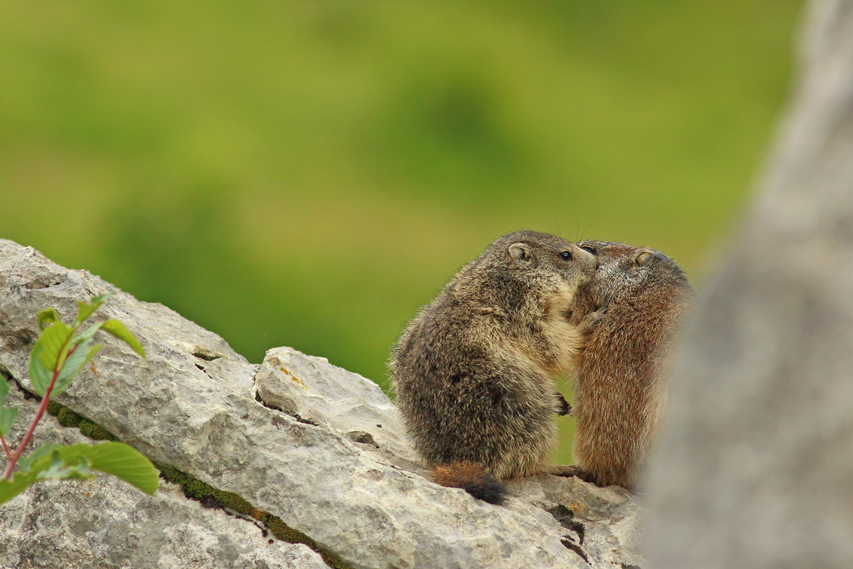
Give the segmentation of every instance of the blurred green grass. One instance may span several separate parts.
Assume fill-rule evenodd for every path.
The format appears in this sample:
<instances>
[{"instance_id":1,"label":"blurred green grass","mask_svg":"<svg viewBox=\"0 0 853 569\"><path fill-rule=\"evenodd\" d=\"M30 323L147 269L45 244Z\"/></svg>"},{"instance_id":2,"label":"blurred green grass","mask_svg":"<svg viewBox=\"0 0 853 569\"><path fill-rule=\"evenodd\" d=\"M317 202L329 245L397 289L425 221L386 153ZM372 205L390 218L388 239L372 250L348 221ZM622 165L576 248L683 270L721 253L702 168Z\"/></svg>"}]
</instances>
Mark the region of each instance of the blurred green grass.
<instances>
[{"instance_id":1,"label":"blurred green grass","mask_svg":"<svg viewBox=\"0 0 853 569\"><path fill-rule=\"evenodd\" d=\"M388 350L407 321L457 269L499 235L522 228L650 246L668 252L701 284L701 268L742 206L787 91L799 0L724 0L712 3L539 0L527 3L476 0L368 2L335 0L196 3L154 0L120 3L85 0L73 3L12 1L0 4L0 190L3 206L0 236L33 246L63 265L90 270L141 299L163 303L223 336L236 350L258 363L267 348L288 344L386 384ZM567 460L571 425L566 423L561 460Z\"/></svg>"}]
</instances>

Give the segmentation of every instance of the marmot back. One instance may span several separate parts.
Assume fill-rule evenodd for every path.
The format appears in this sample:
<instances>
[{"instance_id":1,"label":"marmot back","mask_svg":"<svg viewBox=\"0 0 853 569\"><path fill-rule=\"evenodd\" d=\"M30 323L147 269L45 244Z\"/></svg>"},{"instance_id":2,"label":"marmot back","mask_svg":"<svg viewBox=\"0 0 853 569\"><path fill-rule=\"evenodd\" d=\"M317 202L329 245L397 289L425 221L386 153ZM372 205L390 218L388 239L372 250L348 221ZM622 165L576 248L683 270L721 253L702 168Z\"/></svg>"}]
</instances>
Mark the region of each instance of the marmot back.
<instances>
[{"instance_id":1,"label":"marmot back","mask_svg":"<svg viewBox=\"0 0 853 569\"><path fill-rule=\"evenodd\" d=\"M430 467L463 461L477 465L496 478L507 479L550 471L549 458L556 441L556 428L552 416L566 407L553 379L577 365L583 344L583 334L567 320L577 287L591 280L597 262L594 256L562 238L526 230L508 235L493 242L482 255L461 269L436 298L412 320L393 351L391 366L398 405L416 450ZM442 475L442 481L454 478Z\"/></svg>"},{"instance_id":2,"label":"marmot back","mask_svg":"<svg viewBox=\"0 0 853 569\"><path fill-rule=\"evenodd\" d=\"M577 244L595 253L599 260L599 267L591 285L582 289L577 296L577 318L601 309L605 313L591 328L579 370L572 414L577 420L573 453L582 478L602 486L615 485L631 488L635 485L639 469L645 463L662 417L670 349L677 324L688 308L693 296L692 289L685 275L675 262L660 252L612 242L585 241Z\"/></svg>"}]
</instances>

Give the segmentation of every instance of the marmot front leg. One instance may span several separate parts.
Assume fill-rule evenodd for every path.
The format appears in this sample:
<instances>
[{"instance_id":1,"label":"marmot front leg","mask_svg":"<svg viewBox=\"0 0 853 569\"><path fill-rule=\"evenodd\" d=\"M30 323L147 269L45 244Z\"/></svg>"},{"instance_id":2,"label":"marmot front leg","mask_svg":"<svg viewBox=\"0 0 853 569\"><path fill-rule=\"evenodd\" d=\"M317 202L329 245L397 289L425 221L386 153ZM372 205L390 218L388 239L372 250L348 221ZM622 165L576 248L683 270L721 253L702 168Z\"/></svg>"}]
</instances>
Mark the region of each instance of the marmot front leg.
<instances>
[{"instance_id":1,"label":"marmot front leg","mask_svg":"<svg viewBox=\"0 0 853 569\"><path fill-rule=\"evenodd\" d=\"M577 323L578 329L590 334L607 313L608 309L609 308L605 307L599 309L594 312L588 314Z\"/></svg>"},{"instance_id":2,"label":"marmot front leg","mask_svg":"<svg viewBox=\"0 0 853 569\"><path fill-rule=\"evenodd\" d=\"M605 306L594 304L586 298L581 299L576 299L575 305L567 311L565 315L568 322L577 327L577 329L586 334L590 333L598 323L607 313L609 306Z\"/></svg>"}]
</instances>

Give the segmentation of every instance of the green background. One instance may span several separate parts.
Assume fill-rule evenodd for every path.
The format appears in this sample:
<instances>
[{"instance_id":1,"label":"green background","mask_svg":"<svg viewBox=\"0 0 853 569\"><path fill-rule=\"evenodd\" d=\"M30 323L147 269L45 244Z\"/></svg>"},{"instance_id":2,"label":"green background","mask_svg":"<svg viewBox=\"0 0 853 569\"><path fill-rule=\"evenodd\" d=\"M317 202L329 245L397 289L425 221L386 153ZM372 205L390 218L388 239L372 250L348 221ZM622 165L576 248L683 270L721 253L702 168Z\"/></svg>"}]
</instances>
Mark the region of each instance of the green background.
<instances>
[{"instance_id":1,"label":"green background","mask_svg":"<svg viewBox=\"0 0 853 569\"><path fill-rule=\"evenodd\" d=\"M11 0L0 4L0 236L37 248L62 265L89 270L143 300L162 303L219 334L251 361L260 363L266 349L286 344L360 373L386 386L388 350L419 306L429 301L452 274L496 237L517 229L535 229L573 238L599 238L658 248L678 260L701 289L702 271L744 205L790 83L794 31L801 7L800 0L630 1L333 0L226 2L80 0L73 2ZM559 460L570 460L571 421L560 419L564 434Z\"/></svg>"}]
</instances>

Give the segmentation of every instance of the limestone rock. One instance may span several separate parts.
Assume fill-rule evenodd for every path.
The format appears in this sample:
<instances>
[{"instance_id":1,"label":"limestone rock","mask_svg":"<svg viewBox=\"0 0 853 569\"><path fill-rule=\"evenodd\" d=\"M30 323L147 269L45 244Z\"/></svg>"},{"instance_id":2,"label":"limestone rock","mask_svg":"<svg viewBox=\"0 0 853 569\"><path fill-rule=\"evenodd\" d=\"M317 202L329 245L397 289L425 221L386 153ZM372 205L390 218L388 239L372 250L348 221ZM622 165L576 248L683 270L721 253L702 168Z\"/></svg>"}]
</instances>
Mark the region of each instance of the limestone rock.
<instances>
[{"instance_id":1,"label":"limestone rock","mask_svg":"<svg viewBox=\"0 0 853 569\"><path fill-rule=\"evenodd\" d=\"M542 477L514 483L507 506L498 507L475 500L462 490L442 488L426 480L405 438L395 407L375 384L361 377L288 348L271 349L261 366L248 363L220 338L160 305L143 303L122 292L109 299L95 314L95 319L118 318L141 340L149 359L140 361L123 343L105 336L102 352L56 400L115 434L160 465L175 468L221 490L233 492L340 557L351 568L622 568L643 563L638 552L639 513L633 499L620 489L599 489L577 480ZM70 556L74 550L93 567L133 558L132 567L201 566L313 566L317 556L300 546L250 541L263 534L254 521L233 517L218 525L202 515L224 517L223 512L202 510L167 489L152 499L121 483L100 479L86 490L108 512L93 518L91 504L71 504L82 485L53 484L31 489L7 504L0 519L1 533L18 532L5 553L13 566L28 567L26 541L45 540ZM0 368L27 389L31 388L26 373L29 350L37 335L35 313L51 305L68 321L76 314L75 302L114 288L94 275L60 267L32 249L0 240ZM72 529L60 533L42 532L38 525L21 524L21 519L51 520L56 506ZM167 539L149 541L145 534L161 523ZM172 512L134 517L137 508ZM228 538L222 528L235 524L241 526ZM133 536L126 546L118 544L121 533ZM213 556L219 565L204 565Z\"/></svg>"},{"instance_id":2,"label":"limestone rock","mask_svg":"<svg viewBox=\"0 0 853 569\"><path fill-rule=\"evenodd\" d=\"M148 496L109 476L99 476L92 481L47 481L38 484L0 508L0 567L57 567L115 569L125 567L190 568L229 567L283 569L326 569L327 565L318 554L306 546L271 539L259 524L235 517L221 509L209 509L194 501L186 499L177 485L164 483L156 497ZM50 441L66 444L92 443L76 429L62 427L51 419L40 422L34 437L34 447ZM8 397L8 404L19 406L22 416L9 439L14 442L20 441L39 404L33 399L25 400L16 388Z\"/></svg>"},{"instance_id":3,"label":"limestone rock","mask_svg":"<svg viewBox=\"0 0 853 569\"><path fill-rule=\"evenodd\" d=\"M277 409L306 423L324 426L346 436L350 440L374 449L397 465L405 465L407 470L419 472L417 456L402 435L404 431L395 406L374 382L330 364L326 359L308 356L293 349L284 347L270 350L255 377L255 397L267 406Z\"/></svg>"}]
</instances>

